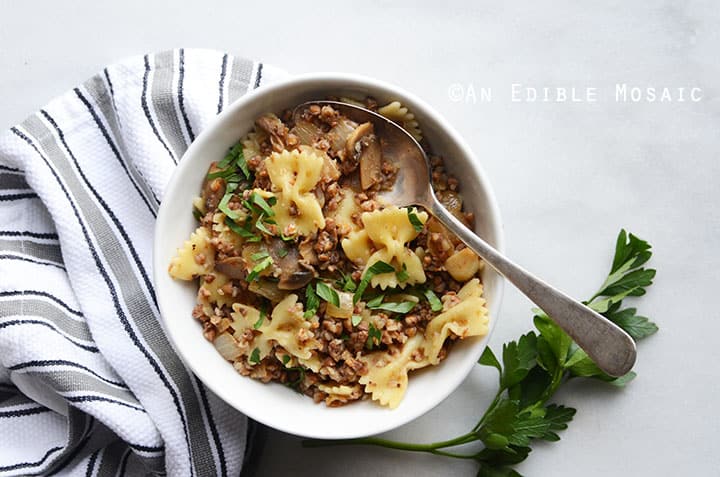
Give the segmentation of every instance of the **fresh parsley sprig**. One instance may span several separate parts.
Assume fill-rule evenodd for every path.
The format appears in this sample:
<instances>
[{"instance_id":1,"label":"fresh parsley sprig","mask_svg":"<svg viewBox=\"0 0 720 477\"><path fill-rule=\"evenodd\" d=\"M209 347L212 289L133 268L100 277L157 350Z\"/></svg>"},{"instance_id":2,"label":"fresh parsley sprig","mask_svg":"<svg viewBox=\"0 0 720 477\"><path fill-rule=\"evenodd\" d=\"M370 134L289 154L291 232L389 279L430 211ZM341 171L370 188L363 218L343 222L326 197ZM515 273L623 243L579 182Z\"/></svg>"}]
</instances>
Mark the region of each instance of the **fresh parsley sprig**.
<instances>
[{"instance_id":1,"label":"fresh parsley sprig","mask_svg":"<svg viewBox=\"0 0 720 477\"><path fill-rule=\"evenodd\" d=\"M490 405L470 431L453 439L427 444L397 442L374 437L330 441L308 440L302 443L308 447L335 445L371 445L415 452L423 452L449 457L477 461L479 477L520 477L513 467L527 458L535 441L555 442L560 439L559 432L565 429L576 413L575 409L552 403L552 399L563 384L578 378L590 378L604 381L616 386L624 386L635 377L634 371L618 378L613 378L600 371L583 350L542 311L535 309L534 324L536 329L503 346L500 358L487 346L478 362L482 365L496 368L498 372L498 390ZM637 341L656 332L659 328L647 318L638 315L635 307L622 308L625 297L638 297L645 294L655 275L655 270L643 268L652 255L651 246L646 242L622 230L618 236L613 262L608 276L598 291L586 303L625 330ZM429 290L424 294L433 307L442 307L441 302ZM376 342L375 332L366 345L370 350ZM464 447L460 450L454 449L471 443L481 444L476 448Z\"/></svg>"}]
</instances>

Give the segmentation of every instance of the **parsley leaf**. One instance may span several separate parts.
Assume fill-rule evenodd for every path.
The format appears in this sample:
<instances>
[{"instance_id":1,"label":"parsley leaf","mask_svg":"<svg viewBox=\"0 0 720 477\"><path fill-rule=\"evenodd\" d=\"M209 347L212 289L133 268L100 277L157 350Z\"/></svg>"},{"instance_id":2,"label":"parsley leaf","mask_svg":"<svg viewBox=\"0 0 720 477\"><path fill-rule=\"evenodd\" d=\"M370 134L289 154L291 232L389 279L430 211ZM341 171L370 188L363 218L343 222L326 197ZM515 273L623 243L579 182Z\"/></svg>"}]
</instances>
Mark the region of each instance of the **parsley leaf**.
<instances>
[{"instance_id":1,"label":"parsley leaf","mask_svg":"<svg viewBox=\"0 0 720 477\"><path fill-rule=\"evenodd\" d=\"M269 253L265 250L262 250L262 251L252 254L250 258L254 261L258 261L265 258L269 257Z\"/></svg>"},{"instance_id":2,"label":"parsley leaf","mask_svg":"<svg viewBox=\"0 0 720 477\"><path fill-rule=\"evenodd\" d=\"M332 304L337 307L341 306L338 293L334 289L324 282L318 281L316 284L316 292L318 296L327 302Z\"/></svg>"},{"instance_id":3,"label":"parsley leaf","mask_svg":"<svg viewBox=\"0 0 720 477\"><path fill-rule=\"evenodd\" d=\"M254 323L253 328L257 330L261 327L263 323L266 316L265 306L264 305L260 307L258 320Z\"/></svg>"},{"instance_id":4,"label":"parsley leaf","mask_svg":"<svg viewBox=\"0 0 720 477\"><path fill-rule=\"evenodd\" d=\"M306 288L306 302L305 307L304 318L307 319L315 315L320 304L319 299L315 292L315 290L310 284Z\"/></svg>"},{"instance_id":5,"label":"parsley leaf","mask_svg":"<svg viewBox=\"0 0 720 477\"><path fill-rule=\"evenodd\" d=\"M435 312L441 311L443 309L443 305L441 301L433 291L429 287L428 289L423 290L423 294L428 301L431 307L431 310Z\"/></svg>"},{"instance_id":6,"label":"parsley leaf","mask_svg":"<svg viewBox=\"0 0 720 477\"><path fill-rule=\"evenodd\" d=\"M261 238L252 232L248 227L249 221L245 224L241 226L239 225L233 220L227 217L225 219L225 223L231 231L246 239L247 242L256 242L261 240Z\"/></svg>"},{"instance_id":7,"label":"parsley leaf","mask_svg":"<svg viewBox=\"0 0 720 477\"><path fill-rule=\"evenodd\" d=\"M268 256L255 265L250 272L247 277L247 282L251 282L258 279L260 273L272 265L273 261L272 257Z\"/></svg>"},{"instance_id":8,"label":"parsley leaf","mask_svg":"<svg viewBox=\"0 0 720 477\"><path fill-rule=\"evenodd\" d=\"M658 331L657 325L652 322L647 318L636 314L637 310L636 308L628 308L614 312L608 313L605 316L626 331L633 339L638 340L653 334Z\"/></svg>"},{"instance_id":9,"label":"parsley leaf","mask_svg":"<svg viewBox=\"0 0 720 477\"><path fill-rule=\"evenodd\" d=\"M537 338L534 332L529 332L521 337L518 341L512 341L503 345L503 371L500 383L502 388L507 389L516 384L525 378L532 367L536 365L537 349Z\"/></svg>"},{"instance_id":10,"label":"parsley leaf","mask_svg":"<svg viewBox=\"0 0 720 477\"><path fill-rule=\"evenodd\" d=\"M357 303L362 297L371 280L375 275L385 273L391 273L395 272L395 268L391 265L382 261L378 261L368 268L368 269L364 274L354 294L353 303Z\"/></svg>"},{"instance_id":11,"label":"parsley leaf","mask_svg":"<svg viewBox=\"0 0 720 477\"><path fill-rule=\"evenodd\" d=\"M349 292L354 292L357 288L357 284L353 281L352 277L348 274L341 272L341 278L336 281L336 286L344 291Z\"/></svg>"},{"instance_id":12,"label":"parsley leaf","mask_svg":"<svg viewBox=\"0 0 720 477\"><path fill-rule=\"evenodd\" d=\"M360 315L352 315L351 319L351 323L353 327L358 325L362 320L362 316Z\"/></svg>"},{"instance_id":13,"label":"parsley leaf","mask_svg":"<svg viewBox=\"0 0 720 477\"><path fill-rule=\"evenodd\" d=\"M415 208L407 208L408 218L415 231L419 233L423 230L424 225L417 215Z\"/></svg>"},{"instance_id":14,"label":"parsley leaf","mask_svg":"<svg viewBox=\"0 0 720 477\"><path fill-rule=\"evenodd\" d=\"M235 190L237 190L238 184L236 183L229 183L226 188L225 194L218 205L218 209L222 212L228 217L233 220L238 220L244 217L244 213L240 210L232 209L229 208L229 202L232 198L234 194Z\"/></svg>"},{"instance_id":15,"label":"parsley leaf","mask_svg":"<svg viewBox=\"0 0 720 477\"><path fill-rule=\"evenodd\" d=\"M371 351L376 345L378 346L381 344L382 332L375 327L373 323L370 323L368 333L368 337L366 343L366 348Z\"/></svg>"},{"instance_id":16,"label":"parsley leaf","mask_svg":"<svg viewBox=\"0 0 720 477\"><path fill-rule=\"evenodd\" d=\"M407 271L407 267L405 263L404 264L403 262L401 271L396 272L396 276L398 280L398 281L402 283L407 281L409 279L409 275Z\"/></svg>"},{"instance_id":17,"label":"parsley leaf","mask_svg":"<svg viewBox=\"0 0 720 477\"><path fill-rule=\"evenodd\" d=\"M387 311L401 314L405 314L412 310L416 305L416 303L412 301L394 302L382 302L384 295L381 295L366 303L367 308Z\"/></svg>"},{"instance_id":18,"label":"parsley leaf","mask_svg":"<svg viewBox=\"0 0 720 477\"><path fill-rule=\"evenodd\" d=\"M254 191L253 191L248 200L249 206L248 208L255 211L260 210L265 216L269 217L273 217L275 214L270 205L261 195ZM275 197L271 198L276 201Z\"/></svg>"},{"instance_id":19,"label":"parsley leaf","mask_svg":"<svg viewBox=\"0 0 720 477\"><path fill-rule=\"evenodd\" d=\"M252 363L256 364L260 362L260 352L258 348L254 348L250 356L248 361Z\"/></svg>"}]
</instances>

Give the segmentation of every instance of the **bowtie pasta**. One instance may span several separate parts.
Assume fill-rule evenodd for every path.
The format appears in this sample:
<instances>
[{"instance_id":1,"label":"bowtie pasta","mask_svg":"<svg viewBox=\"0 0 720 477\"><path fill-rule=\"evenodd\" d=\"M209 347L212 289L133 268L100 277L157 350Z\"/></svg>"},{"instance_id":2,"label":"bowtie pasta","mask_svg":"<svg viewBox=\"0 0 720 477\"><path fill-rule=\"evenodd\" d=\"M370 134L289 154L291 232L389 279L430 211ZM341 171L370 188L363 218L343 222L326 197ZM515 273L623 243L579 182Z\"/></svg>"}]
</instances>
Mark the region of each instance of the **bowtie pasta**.
<instances>
[{"instance_id":1,"label":"bowtie pasta","mask_svg":"<svg viewBox=\"0 0 720 477\"><path fill-rule=\"evenodd\" d=\"M378 195L394 186L396 171L391 157L383 157L382 142L370 123L357 124L329 106L310 105L294 119L288 110L280 116L265 114L256 120L254 129L231 148L225 157L211 165L193 209L199 225L169 264L169 273L178 280L199 280L197 305L191 314L202 324L203 334L240 374L266 382L277 381L332 407L367 398L391 408L399 406L407 388L410 371L441 363L456 340L487 334L489 320L480 275L484 263L425 211L381 203ZM446 173L441 157L431 156L433 186L442 203L465 224L472 225L473 215L463 211L457 180ZM391 119L422 141L422 132L413 114L397 100L381 107L370 97L359 103Z\"/></svg>"}]
</instances>

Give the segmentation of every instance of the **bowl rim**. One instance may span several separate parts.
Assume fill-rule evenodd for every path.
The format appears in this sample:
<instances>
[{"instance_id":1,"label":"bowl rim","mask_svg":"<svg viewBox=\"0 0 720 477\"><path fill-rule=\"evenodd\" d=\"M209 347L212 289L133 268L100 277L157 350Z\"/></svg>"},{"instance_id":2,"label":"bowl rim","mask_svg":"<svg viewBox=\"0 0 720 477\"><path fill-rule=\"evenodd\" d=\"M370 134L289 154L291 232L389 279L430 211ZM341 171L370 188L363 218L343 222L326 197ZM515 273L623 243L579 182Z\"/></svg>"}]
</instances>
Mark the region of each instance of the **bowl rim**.
<instances>
[{"instance_id":1,"label":"bowl rim","mask_svg":"<svg viewBox=\"0 0 720 477\"><path fill-rule=\"evenodd\" d=\"M247 104L256 101L259 96L270 96L275 93L316 82L330 82L366 89L371 93L376 90L391 92L421 110L423 116L429 117L442 128L442 132L460 151L479 180L479 188L485 192L487 201L484 205L491 218L491 230L494 237L493 245L501 253L504 249L504 232L500 212L494 191L485 171L470 147L450 123L428 103L401 87L385 81L362 75L339 72L318 72L294 75L260 87L240 97L210 121L189 146L171 175L165 187L163 199L191 166L186 158L195 155L197 150L202 150L214 130L241 111ZM266 413L259 413L247 408L241 409L232 399L226 386L218 386L217 380L207 379L206 368L200 367L185 355L185 346L179 336L173 331L172 320L166 319L169 315L162 291L158 286L160 274L167 274L167 264L160 262L161 226L167 219L168 207L164 207L165 201L161 200L155 223L153 239L153 282L156 288L161 325L173 348L185 365L223 402L247 416L263 424L286 433L310 438L325 439L347 439L379 434L392 430L415 420L425 414L448 398L470 374L483 350L478 349L476 359L455 375L455 379L446 382L446 390L439 399L417 405L415 411L399 422L383 419L370 430L357 433L349 429L344 432L337 432L330 436L307 429L300 430L266 419ZM496 326L504 292L505 278L499 275L490 309L491 317L488 332L483 339L488 342Z\"/></svg>"}]
</instances>

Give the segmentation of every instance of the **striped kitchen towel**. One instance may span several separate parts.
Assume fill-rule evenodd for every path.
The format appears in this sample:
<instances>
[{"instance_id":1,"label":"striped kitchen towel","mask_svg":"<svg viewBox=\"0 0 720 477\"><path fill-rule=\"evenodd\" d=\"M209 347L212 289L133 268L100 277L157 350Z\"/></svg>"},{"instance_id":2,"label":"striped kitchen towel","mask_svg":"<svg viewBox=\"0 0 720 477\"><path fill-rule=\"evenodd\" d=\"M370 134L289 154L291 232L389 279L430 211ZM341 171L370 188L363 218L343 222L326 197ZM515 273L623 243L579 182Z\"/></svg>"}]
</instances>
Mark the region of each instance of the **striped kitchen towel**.
<instances>
[{"instance_id":1,"label":"striped kitchen towel","mask_svg":"<svg viewBox=\"0 0 720 477\"><path fill-rule=\"evenodd\" d=\"M153 225L166 182L190 143L229 103L284 73L257 62L209 50L178 49L134 58L112 65L0 136L0 392L0 475L96 475L101 476L163 474L182 476L239 475L249 442L247 418L214 397L178 359L161 328L151 271Z\"/></svg>"}]
</instances>

